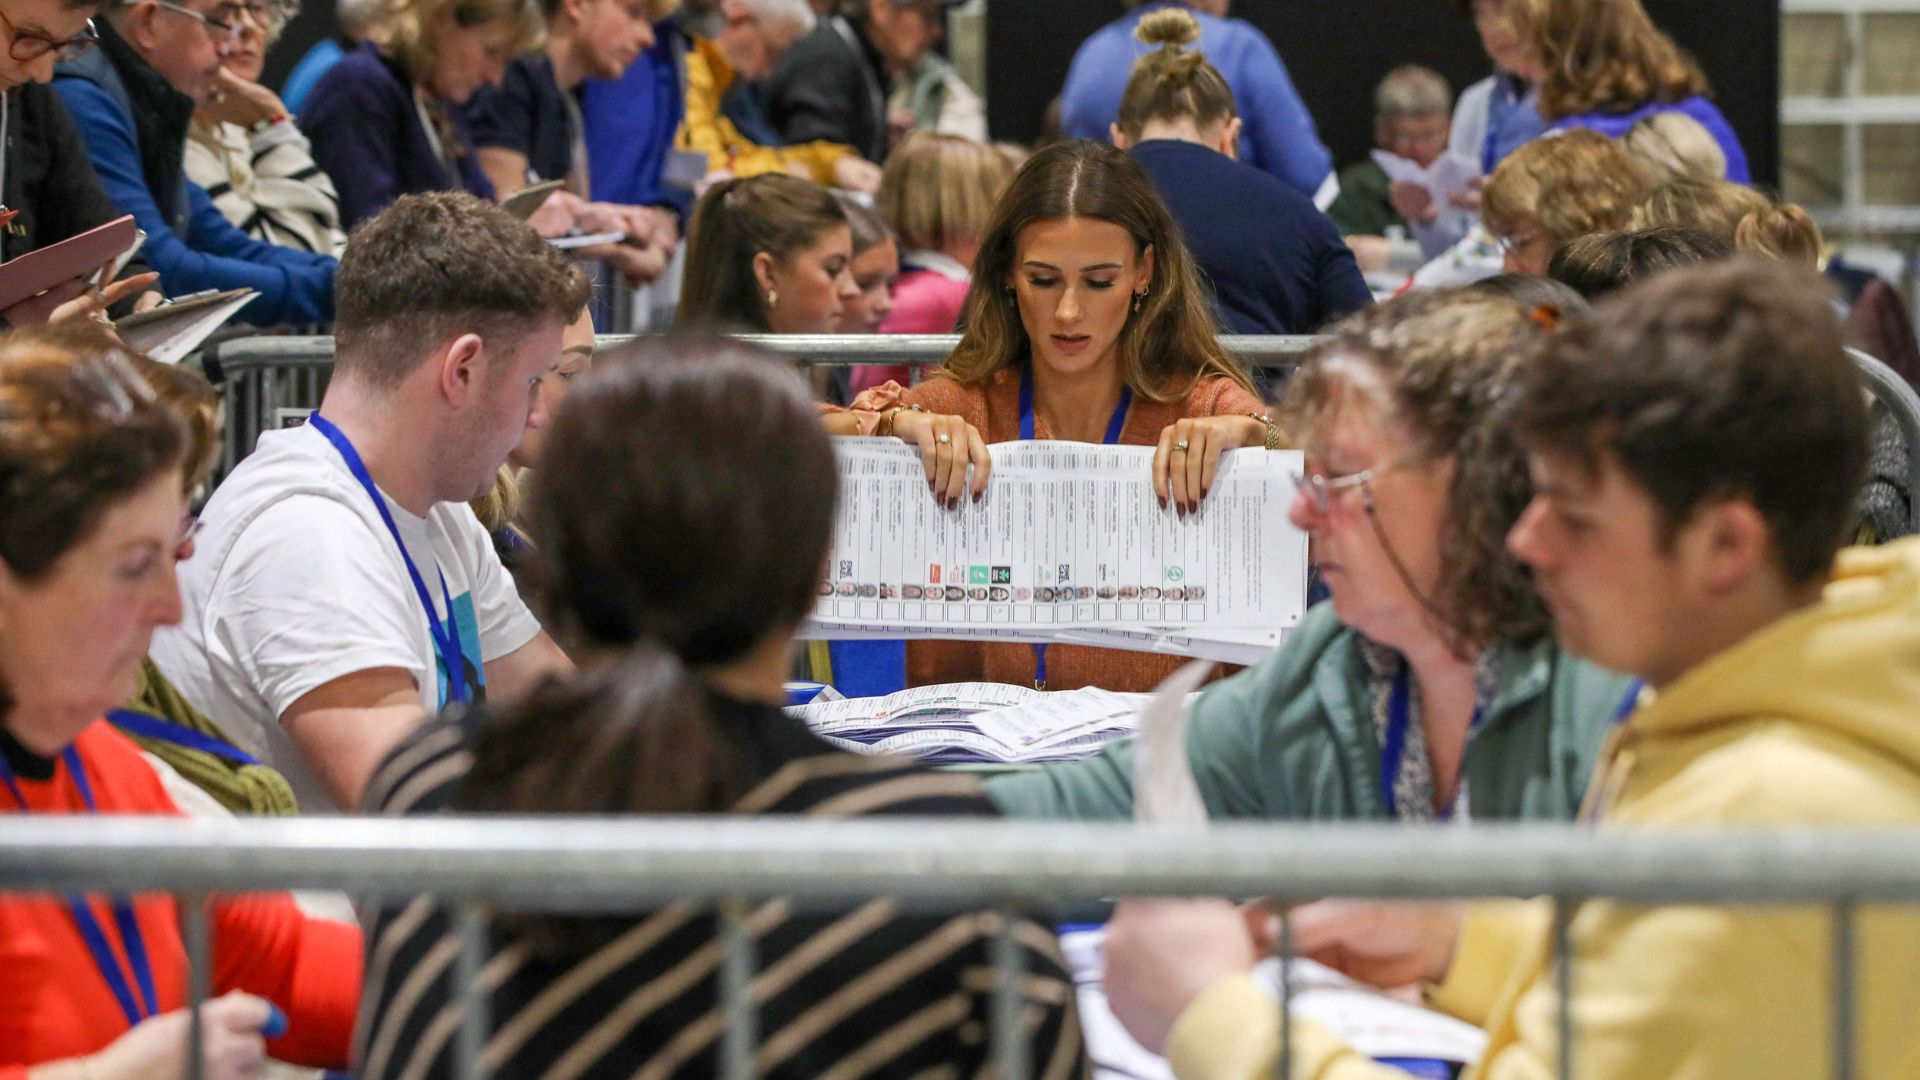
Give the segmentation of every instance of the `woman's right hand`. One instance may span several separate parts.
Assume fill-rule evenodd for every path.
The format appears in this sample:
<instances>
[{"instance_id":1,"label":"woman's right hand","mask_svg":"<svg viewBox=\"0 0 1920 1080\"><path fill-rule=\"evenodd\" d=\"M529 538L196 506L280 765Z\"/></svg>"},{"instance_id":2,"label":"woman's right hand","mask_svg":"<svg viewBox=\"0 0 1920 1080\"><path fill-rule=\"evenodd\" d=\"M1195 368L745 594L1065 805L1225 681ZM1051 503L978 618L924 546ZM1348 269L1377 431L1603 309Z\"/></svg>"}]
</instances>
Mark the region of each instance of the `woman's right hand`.
<instances>
[{"instance_id":1,"label":"woman's right hand","mask_svg":"<svg viewBox=\"0 0 1920 1080\"><path fill-rule=\"evenodd\" d=\"M266 1058L264 1029L279 1012L266 1000L236 991L206 1002L202 1007L204 1080L250 1080L261 1075ZM146 1019L120 1037L89 1061L88 1075L94 1080L172 1080L186 1076L190 1018L188 1010L179 1010Z\"/></svg>"},{"instance_id":2,"label":"woman's right hand","mask_svg":"<svg viewBox=\"0 0 1920 1080\"><path fill-rule=\"evenodd\" d=\"M991 472L991 459L985 443L977 429L962 418L899 408L893 415L893 431L896 437L920 449L931 491L936 499L949 509L957 508L963 495L968 491L968 466L972 466L971 494L976 501L984 494Z\"/></svg>"}]
</instances>

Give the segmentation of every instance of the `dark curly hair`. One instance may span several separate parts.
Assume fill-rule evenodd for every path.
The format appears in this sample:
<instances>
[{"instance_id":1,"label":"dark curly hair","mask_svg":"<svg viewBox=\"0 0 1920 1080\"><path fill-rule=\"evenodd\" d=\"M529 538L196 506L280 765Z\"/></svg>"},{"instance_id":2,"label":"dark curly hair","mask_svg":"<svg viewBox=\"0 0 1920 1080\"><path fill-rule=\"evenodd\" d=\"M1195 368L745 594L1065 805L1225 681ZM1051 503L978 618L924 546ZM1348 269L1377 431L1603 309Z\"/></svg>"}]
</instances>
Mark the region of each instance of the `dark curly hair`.
<instances>
[{"instance_id":1,"label":"dark curly hair","mask_svg":"<svg viewBox=\"0 0 1920 1080\"><path fill-rule=\"evenodd\" d=\"M1429 457L1453 456L1455 467L1448 496L1449 515L1440 536L1441 580L1426 600L1456 653L1464 654L1497 642L1529 642L1550 631L1550 620L1534 589L1529 572L1506 549L1505 538L1532 496L1525 459L1495 416L1501 395L1528 345L1546 332L1524 305L1508 298L1468 288L1413 292L1356 314L1330 328L1327 338L1308 352L1288 388L1286 407L1295 432L1318 431L1348 400L1341 364L1362 363L1376 371L1384 384L1392 415L1406 425Z\"/></svg>"}]
</instances>

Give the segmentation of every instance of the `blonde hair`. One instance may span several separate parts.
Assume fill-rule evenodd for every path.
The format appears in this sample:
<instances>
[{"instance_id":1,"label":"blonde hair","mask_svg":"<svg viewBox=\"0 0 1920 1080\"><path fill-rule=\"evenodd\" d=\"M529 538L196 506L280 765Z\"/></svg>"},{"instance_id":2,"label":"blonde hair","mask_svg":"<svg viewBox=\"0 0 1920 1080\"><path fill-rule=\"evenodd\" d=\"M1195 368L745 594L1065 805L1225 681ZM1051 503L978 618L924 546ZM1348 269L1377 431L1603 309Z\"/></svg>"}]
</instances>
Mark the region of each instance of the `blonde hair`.
<instances>
[{"instance_id":1,"label":"blonde hair","mask_svg":"<svg viewBox=\"0 0 1920 1080\"><path fill-rule=\"evenodd\" d=\"M1710 84L1694 60L1654 25L1638 0L1538 0L1534 3L1512 4L1509 11L1516 34L1533 46L1546 71L1539 95L1539 111L1548 122L1586 113L1622 113L1652 102L1672 103L1712 93Z\"/></svg>"},{"instance_id":2,"label":"blonde hair","mask_svg":"<svg viewBox=\"0 0 1920 1080\"><path fill-rule=\"evenodd\" d=\"M995 147L961 137L917 131L908 137L886 160L874 207L910 249L943 251L956 244L977 242L983 234L994 207L1016 170Z\"/></svg>"},{"instance_id":3,"label":"blonde hair","mask_svg":"<svg viewBox=\"0 0 1920 1080\"><path fill-rule=\"evenodd\" d=\"M504 528L516 528L522 505L522 488L518 469L510 464L502 464L497 472L492 487L486 492L469 501L469 505L474 514L490 535Z\"/></svg>"},{"instance_id":4,"label":"blonde hair","mask_svg":"<svg viewBox=\"0 0 1920 1080\"><path fill-rule=\"evenodd\" d=\"M545 22L538 0L386 0L383 22L385 49L399 61L411 79L418 81L424 77L438 53L433 23L442 10L451 9L457 25L465 29L510 19L517 33L510 49L515 54L532 51L544 43Z\"/></svg>"},{"instance_id":5,"label":"blonde hair","mask_svg":"<svg viewBox=\"0 0 1920 1080\"><path fill-rule=\"evenodd\" d=\"M1182 8L1172 7L1147 14L1138 24L1134 34L1141 43L1160 47L1136 61L1124 90L1118 110L1117 127L1130 138L1137 139L1146 125L1153 120L1191 120L1203 130L1233 119L1237 114L1231 87L1203 53L1185 48L1197 41L1202 30L1193 15Z\"/></svg>"},{"instance_id":6,"label":"blonde hair","mask_svg":"<svg viewBox=\"0 0 1920 1080\"><path fill-rule=\"evenodd\" d=\"M1638 164L1613 140L1588 129L1573 129L1524 144L1498 166L1483 192L1482 216L1490 231L1507 236L1531 222L1557 245L1590 233L1625 229L1637 207L1648 195L1648 186Z\"/></svg>"},{"instance_id":7,"label":"blonde hair","mask_svg":"<svg viewBox=\"0 0 1920 1080\"><path fill-rule=\"evenodd\" d=\"M1708 181L1724 179L1728 165L1724 151L1705 127L1691 117L1676 111L1664 111L1639 120L1621 139L1624 149L1639 162L1651 183L1659 184L1678 179Z\"/></svg>"},{"instance_id":8,"label":"blonde hair","mask_svg":"<svg viewBox=\"0 0 1920 1080\"><path fill-rule=\"evenodd\" d=\"M1822 240L1820 231L1806 211L1796 204L1779 203L1755 188L1724 180L1701 181L1677 180L1658 186L1634 212L1633 227L1684 226L1710 234L1739 251L1813 268L1818 265Z\"/></svg>"}]
</instances>

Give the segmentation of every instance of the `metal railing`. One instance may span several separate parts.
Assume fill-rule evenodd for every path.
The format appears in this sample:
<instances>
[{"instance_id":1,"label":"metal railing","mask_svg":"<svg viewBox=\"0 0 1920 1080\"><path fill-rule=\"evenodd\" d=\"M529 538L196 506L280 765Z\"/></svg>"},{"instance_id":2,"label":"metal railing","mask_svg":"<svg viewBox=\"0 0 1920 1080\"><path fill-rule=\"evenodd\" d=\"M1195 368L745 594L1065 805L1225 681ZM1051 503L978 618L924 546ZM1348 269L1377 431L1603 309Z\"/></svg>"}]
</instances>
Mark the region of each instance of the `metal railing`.
<instances>
[{"instance_id":1,"label":"metal railing","mask_svg":"<svg viewBox=\"0 0 1920 1080\"><path fill-rule=\"evenodd\" d=\"M752 938L742 920L756 898L787 897L804 907L825 907L890 895L908 906L989 907L1017 916L1047 905L1125 895L1195 895L1428 899L1551 897L1555 903L1561 1077L1570 1076L1574 1039L1568 923L1580 900L1604 898L1646 904L1821 904L1835 912L1831 1018L1836 1033L1857 1033L1853 913L1862 902L1920 904L1920 832L1612 832L1567 825L1477 825L1470 829L1221 823L1206 831L1104 824L902 820L817 821L744 817L596 819L267 819L185 823L173 818L15 818L0 841L0 891L166 891L184 894L193 1002L207 995L209 948L205 895L285 888L335 889L387 900L433 895L456 912L462 953L477 971L492 909L582 913L638 912L667 901L709 902L722 917L723 997L733 1035L724 1075L731 1080L752 1076ZM461 1076L480 1077L486 1026L484 995L471 979L462 986ZM1023 975L1010 917L994 953L996 1016L1015 1016ZM1032 1075L1020 1037L993 1039L999 1076L1021 1080ZM1834 1038L1831 1076L1849 1080L1857 1069L1853 1039ZM1283 1032L1290 1031L1289 981L1282 979Z\"/></svg>"}]
</instances>

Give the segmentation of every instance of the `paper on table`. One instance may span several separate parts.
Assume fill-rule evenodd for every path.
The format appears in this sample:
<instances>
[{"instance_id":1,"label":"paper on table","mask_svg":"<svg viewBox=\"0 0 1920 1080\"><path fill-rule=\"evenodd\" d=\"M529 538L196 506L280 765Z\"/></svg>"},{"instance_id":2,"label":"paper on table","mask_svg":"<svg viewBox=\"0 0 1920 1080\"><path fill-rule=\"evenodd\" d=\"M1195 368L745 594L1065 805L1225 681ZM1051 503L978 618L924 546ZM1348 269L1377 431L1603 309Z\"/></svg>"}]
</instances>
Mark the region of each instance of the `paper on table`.
<instances>
[{"instance_id":1,"label":"paper on table","mask_svg":"<svg viewBox=\"0 0 1920 1080\"><path fill-rule=\"evenodd\" d=\"M145 353L158 362L172 364L182 360L260 294L249 288L195 294L168 302L144 312L129 315L115 322L115 331L129 347Z\"/></svg>"},{"instance_id":2,"label":"paper on table","mask_svg":"<svg viewBox=\"0 0 1920 1080\"><path fill-rule=\"evenodd\" d=\"M1210 662L1198 661L1187 664L1163 681L1139 716L1135 750L1134 806L1136 822L1148 824L1205 827L1208 817L1203 800L1190 770L1186 737L1189 696L1200 687L1214 666Z\"/></svg>"},{"instance_id":3,"label":"paper on table","mask_svg":"<svg viewBox=\"0 0 1920 1080\"><path fill-rule=\"evenodd\" d=\"M1136 697L1093 687L1039 694L1021 704L981 714L972 719L977 729L1010 747L1026 750L1042 748L1086 733L1115 727L1133 728L1140 704Z\"/></svg>"}]
</instances>

